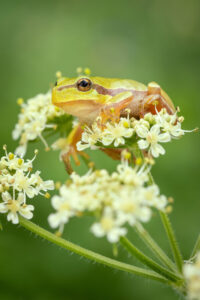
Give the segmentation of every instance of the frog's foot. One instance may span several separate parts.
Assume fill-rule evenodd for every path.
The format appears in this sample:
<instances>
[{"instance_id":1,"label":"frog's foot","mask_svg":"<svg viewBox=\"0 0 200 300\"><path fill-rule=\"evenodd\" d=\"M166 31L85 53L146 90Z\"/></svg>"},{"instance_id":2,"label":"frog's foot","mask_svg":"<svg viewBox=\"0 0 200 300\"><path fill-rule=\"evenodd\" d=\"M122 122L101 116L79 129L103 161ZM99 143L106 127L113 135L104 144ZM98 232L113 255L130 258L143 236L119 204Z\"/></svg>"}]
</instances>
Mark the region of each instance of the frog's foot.
<instances>
[{"instance_id":1,"label":"frog's foot","mask_svg":"<svg viewBox=\"0 0 200 300\"><path fill-rule=\"evenodd\" d=\"M118 123L120 119L121 113L123 111L126 109L133 99L133 96L131 96L119 102L111 104L102 109L100 115L101 124L103 125L106 124L107 121L110 121L114 123Z\"/></svg>"},{"instance_id":2,"label":"frog's foot","mask_svg":"<svg viewBox=\"0 0 200 300\"><path fill-rule=\"evenodd\" d=\"M80 161L78 155L82 156L85 160L89 160L89 156L85 153L82 151L78 151L76 145L78 141L80 141L82 134L83 131L79 123L71 132L69 135L67 139L67 142L68 146L66 152L65 151L62 155L62 159L65 165L66 169L66 172L67 170L68 174L71 174L73 171L71 164L71 156L74 160L76 165L80 166Z\"/></svg>"},{"instance_id":3,"label":"frog's foot","mask_svg":"<svg viewBox=\"0 0 200 300\"><path fill-rule=\"evenodd\" d=\"M76 145L69 145L68 151L63 154L62 157L63 162L64 162L67 173L69 174L73 173L73 169L71 165L71 156L74 160L76 165L78 166L80 165L80 161L78 155L82 156L83 158L89 162L89 156L85 153L82 151L78 151L76 147Z\"/></svg>"}]
</instances>

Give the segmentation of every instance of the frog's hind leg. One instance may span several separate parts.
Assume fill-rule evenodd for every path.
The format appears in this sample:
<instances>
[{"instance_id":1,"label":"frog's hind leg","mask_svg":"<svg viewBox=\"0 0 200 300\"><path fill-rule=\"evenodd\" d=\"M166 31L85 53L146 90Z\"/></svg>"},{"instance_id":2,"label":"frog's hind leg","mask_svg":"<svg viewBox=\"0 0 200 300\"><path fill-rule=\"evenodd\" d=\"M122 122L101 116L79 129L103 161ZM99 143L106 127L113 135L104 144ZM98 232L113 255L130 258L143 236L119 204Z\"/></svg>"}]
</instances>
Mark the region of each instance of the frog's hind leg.
<instances>
[{"instance_id":1,"label":"frog's hind leg","mask_svg":"<svg viewBox=\"0 0 200 300\"><path fill-rule=\"evenodd\" d=\"M169 114L173 114L175 111L174 105L169 97L161 88L157 83L153 82L152 82L148 84L148 94L146 97L144 101L144 109L143 114L148 113L146 112L151 112L152 114L156 114L156 112L161 110L162 108L166 108L166 109Z\"/></svg>"},{"instance_id":2,"label":"frog's hind leg","mask_svg":"<svg viewBox=\"0 0 200 300\"><path fill-rule=\"evenodd\" d=\"M114 160L121 160L121 154L123 150L124 149L114 148L101 148L101 151L108 155L110 157Z\"/></svg>"},{"instance_id":3,"label":"frog's hind leg","mask_svg":"<svg viewBox=\"0 0 200 300\"><path fill-rule=\"evenodd\" d=\"M78 155L80 155L84 157L84 158L88 160L89 158L89 157L86 153L78 151L76 146L77 142L81 139L82 133L83 131L79 123L77 126L73 128L67 139L67 148L66 153L65 151L63 155L62 153L62 159L65 165L67 173L70 174L74 171L73 170L71 164L71 158L72 156L74 160L76 165L80 165L80 161L78 157Z\"/></svg>"}]
</instances>

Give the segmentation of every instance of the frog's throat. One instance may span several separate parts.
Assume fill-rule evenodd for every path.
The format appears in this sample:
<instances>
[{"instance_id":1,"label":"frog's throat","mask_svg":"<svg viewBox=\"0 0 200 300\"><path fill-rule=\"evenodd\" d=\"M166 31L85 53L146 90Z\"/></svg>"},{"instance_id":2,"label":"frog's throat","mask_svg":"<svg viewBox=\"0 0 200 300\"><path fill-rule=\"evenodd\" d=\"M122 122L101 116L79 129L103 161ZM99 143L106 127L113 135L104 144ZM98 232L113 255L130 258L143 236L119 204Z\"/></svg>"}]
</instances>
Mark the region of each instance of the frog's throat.
<instances>
[{"instance_id":1,"label":"frog's throat","mask_svg":"<svg viewBox=\"0 0 200 300\"><path fill-rule=\"evenodd\" d=\"M96 101L90 100L77 100L75 101L69 101L57 103L55 103L55 105L61 108L67 113L79 118L79 119L88 123L89 122L93 122L91 121L95 120L103 106L103 104L95 102Z\"/></svg>"}]
</instances>

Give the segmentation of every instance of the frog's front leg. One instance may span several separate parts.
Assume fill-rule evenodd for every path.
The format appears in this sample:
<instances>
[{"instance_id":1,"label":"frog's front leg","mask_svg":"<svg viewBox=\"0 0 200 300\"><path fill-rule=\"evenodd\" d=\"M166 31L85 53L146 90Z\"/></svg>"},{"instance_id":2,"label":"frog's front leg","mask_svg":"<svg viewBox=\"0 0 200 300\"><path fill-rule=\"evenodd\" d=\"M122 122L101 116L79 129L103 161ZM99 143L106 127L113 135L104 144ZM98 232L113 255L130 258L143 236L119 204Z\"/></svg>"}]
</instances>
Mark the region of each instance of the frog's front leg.
<instances>
[{"instance_id":1,"label":"frog's front leg","mask_svg":"<svg viewBox=\"0 0 200 300\"><path fill-rule=\"evenodd\" d=\"M76 165L80 165L80 161L78 157L78 155L80 155L84 157L85 159L89 159L88 155L82 151L78 151L76 145L77 143L81 138L83 130L80 124L79 124L73 128L71 132L67 138L67 146L66 153L65 151L63 155L62 153L62 159L65 165L66 169L66 172L67 170L68 174L71 174L73 171L71 164L71 158L72 156L74 160L76 164Z\"/></svg>"},{"instance_id":2,"label":"frog's front leg","mask_svg":"<svg viewBox=\"0 0 200 300\"><path fill-rule=\"evenodd\" d=\"M101 119L101 123L104 124L109 120L114 122L118 122L120 118L121 114L122 111L126 109L133 100L133 94L130 92L123 92L119 94L118 94L111 99L101 110L100 115Z\"/></svg>"}]
</instances>

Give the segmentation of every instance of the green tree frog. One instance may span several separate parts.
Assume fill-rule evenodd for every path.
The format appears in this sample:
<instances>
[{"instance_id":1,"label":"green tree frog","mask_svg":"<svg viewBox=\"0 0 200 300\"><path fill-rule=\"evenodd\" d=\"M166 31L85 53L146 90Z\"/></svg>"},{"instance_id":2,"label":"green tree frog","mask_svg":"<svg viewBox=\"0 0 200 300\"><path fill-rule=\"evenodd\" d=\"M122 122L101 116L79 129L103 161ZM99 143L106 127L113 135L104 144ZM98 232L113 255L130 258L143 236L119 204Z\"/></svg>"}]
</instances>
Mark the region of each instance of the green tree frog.
<instances>
[{"instance_id":1,"label":"green tree frog","mask_svg":"<svg viewBox=\"0 0 200 300\"><path fill-rule=\"evenodd\" d=\"M80 125L76 126L68 137L69 150L63 158L69 171L70 167L69 159L72 154L78 163L77 156L76 143L80 140L82 132L81 124L87 124L89 127L99 115L104 120L115 118L127 115L127 110L129 108L130 116L138 119L143 117L148 112L155 114L157 109L159 111L164 107L170 115L176 111L173 103L169 97L156 82L150 82L147 86L141 83L133 80L86 76L79 76L74 78L59 78L52 90L52 100L53 104L64 110L67 114L71 114L79 119Z\"/></svg>"}]
</instances>

